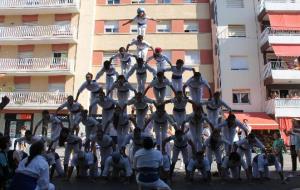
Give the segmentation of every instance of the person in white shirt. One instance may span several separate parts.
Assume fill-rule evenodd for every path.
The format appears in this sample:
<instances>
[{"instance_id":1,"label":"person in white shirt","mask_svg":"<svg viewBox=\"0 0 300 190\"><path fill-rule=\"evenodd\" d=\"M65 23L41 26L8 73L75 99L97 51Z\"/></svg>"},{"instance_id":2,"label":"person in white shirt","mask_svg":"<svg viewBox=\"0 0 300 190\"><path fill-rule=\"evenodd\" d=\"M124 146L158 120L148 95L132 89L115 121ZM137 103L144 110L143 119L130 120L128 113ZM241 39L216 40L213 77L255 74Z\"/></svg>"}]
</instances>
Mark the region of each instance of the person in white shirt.
<instances>
[{"instance_id":1,"label":"person in white shirt","mask_svg":"<svg viewBox=\"0 0 300 190\"><path fill-rule=\"evenodd\" d=\"M130 69L125 78L128 80L132 74L136 71L137 85L138 92L144 92L145 88L145 84L147 80L147 70L152 73L153 77L157 76L156 75L156 71L146 63L145 62L142 58L136 58L136 62L138 62Z\"/></svg>"},{"instance_id":2,"label":"person in white shirt","mask_svg":"<svg viewBox=\"0 0 300 190\"><path fill-rule=\"evenodd\" d=\"M136 111L136 119L137 127L142 129L145 123L145 117L148 111L148 104L155 104L155 101L151 99L150 99L146 96L142 96L144 95L140 92L138 92L134 97L127 102L127 105L133 105Z\"/></svg>"},{"instance_id":3,"label":"person in white shirt","mask_svg":"<svg viewBox=\"0 0 300 190\"><path fill-rule=\"evenodd\" d=\"M160 170L162 170L163 166L163 156L161 152L152 148L154 147L154 143L152 139L148 137L144 139L143 144L143 148L137 151L134 157L133 167L136 171L137 172L136 176L136 180L138 185L143 188L143 187L152 189L169 190L171 189L164 181L160 179Z\"/></svg>"},{"instance_id":4,"label":"person in white shirt","mask_svg":"<svg viewBox=\"0 0 300 190\"><path fill-rule=\"evenodd\" d=\"M165 69L165 72L171 71L172 73L172 84L176 91L182 91L183 89L182 82L183 84L182 78L182 74L183 76L184 71L191 71L195 72L195 69L193 68L188 67L184 66L184 61L182 59L178 59L176 62L176 66L172 66L171 64L171 67Z\"/></svg>"},{"instance_id":5,"label":"person in white shirt","mask_svg":"<svg viewBox=\"0 0 300 190\"><path fill-rule=\"evenodd\" d=\"M111 63L111 61L106 60L105 62L104 60L103 66L99 72L97 74L95 78L95 81L98 81L103 74L106 73L105 85L106 91L107 93L110 90L115 80L119 75ZM114 95L111 93L110 97L111 97Z\"/></svg>"},{"instance_id":6,"label":"person in white shirt","mask_svg":"<svg viewBox=\"0 0 300 190\"><path fill-rule=\"evenodd\" d=\"M187 80L183 87L183 93L186 94L186 88L189 87L191 98L194 102L199 103L201 103L201 101L203 98L203 87L205 87L207 88L209 92L210 98L212 97L212 93L209 85L206 79L203 78L199 72L194 72L194 76Z\"/></svg>"},{"instance_id":7,"label":"person in white shirt","mask_svg":"<svg viewBox=\"0 0 300 190\"><path fill-rule=\"evenodd\" d=\"M146 63L147 63L154 59L156 62L156 67L157 65L156 71L159 72L164 72L166 67L166 64L169 64L172 68L172 65L171 60L170 62L169 58L162 54L162 49L158 47L156 48L155 48L153 56L148 57L147 61L146 59Z\"/></svg>"},{"instance_id":8,"label":"person in white shirt","mask_svg":"<svg viewBox=\"0 0 300 190\"><path fill-rule=\"evenodd\" d=\"M247 167L245 162L240 156L237 152L232 152L228 154L222 159L222 172L221 176L223 179L226 178L240 179L240 170L241 166L247 173Z\"/></svg>"},{"instance_id":9,"label":"person in white shirt","mask_svg":"<svg viewBox=\"0 0 300 190\"><path fill-rule=\"evenodd\" d=\"M119 50L119 52L111 57L109 61L111 62L115 59L118 58L121 63L121 73L122 75L126 75L130 69L131 65L131 57L135 56L127 52L125 48L124 47L120 47Z\"/></svg>"},{"instance_id":10,"label":"person in white shirt","mask_svg":"<svg viewBox=\"0 0 300 190\"><path fill-rule=\"evenodd\" d=\"M81 121L81 111L83 110L83 106L79 103L74 100L73 96L68 96L67 99L67 101L57 108L56 113L57 116L58 112L66 107L68 110L70 114L69 117L70 123L70 127L68 127L72 129L72 131L76 130L76 134L78 135L79 131L79 124Z\"/></svg>"},{"instance_id":11,"label":"person in white shirt","mask_svg":"<svg viewBox=\"0 0 300 190\"><path fill-rule=\"evenodd\" d=\"M159 21L153 18L147 17L145 12L144 8L138 8L137 11L137 15L132 19L131 19L123 24L122 26L124 26L133 22L135 22L136 23L138 28L137 27L138 35L140 35L145 36L147 27L147 24L148 20Z\"/></svg>"},{"instance_id":12,"label":"person in white shirt","mask_svg":"<svg viewBox=\"0 0 300 190\"><path fill-rule=\"evenodd\" d=\"M157 102L162 103L163 103L164 100L166 95L166 89L168 85L174 93L176 93L175 90L172 85L170 81L164 76L164 72L159 72L158 71L156 79L155 77L146 89L145 88L144 94L146 94L149 89L152 88L153 88L154 95Z\"/></svg>"},{"instance_id":13,"label":"person in white shirt","mask_svg":"<svg viewBox=\"0 0 300 190\"><path fill-rule=\"evenodd\" d=\"M42 119L37 123L33 133L33 135L35 135L37 130L40 125L42 125L43 130L47 130L48 124L51 123L51 140L57 139L59 137L61 129L63 128L63 125L60 119L56 116L52 114L51 113L50 115L48 110L43 110L42 115ZM52 145L52 148L55 150L58 144L56 143Z\"/></svg>"},{"instance_id":14,"label":"person in white shirt","mask_svg":"<svg viewBox=\"0 0 300 190\"><path fill-rule=\"evenodd\" d=\"M45 147L43 142L40 141L33 143L31 147L30 148L30 156L24 159L20 162L18 167L16 170L16 172L11 184L10 190L18 190L22 189L31 190L55 190L55 186L51 183L50 184L49 170L49 166L44 156L42 156L45 150L44 149Z\"/></svg>"},{"instance_id":15,"label":"person in white shirt","mask_svg":"<svg viewBox=\"0 0 300 190\"><path fill-rule=\"evenodd\" d=\"M90 99L90 103L94 101L96 99L101 88L99 84L96 80L93 80L93 74L91 73L87 73L86 76L86 81L82 84L78 90L75 100L75 102L77 102L80 94L86 89L91 93ZM97 106L94 106L92 110L90 111L94 114L98 113L97 112Z\"/></svg>"},{"instance_id":16,"label":"person in white shirt","mask_svg":"<svg viewBox=\"0 0 300 190\"><path fill-rule=\"evenodd\" d=\"M124 75L119 75L117 79L113 84L111 88L107 93L108 96L114 89L118 89L117 90L118 103L122 106L123 106L127 103L130 93L129 91L133 91L136 95L137 92L136 89L134 89L130 83L125 79Z\"/></svg>"},{"instance_id":17,"label":"person in white shirt","mask_svg":"<svg viewBox=\"0 0 300 190\"><path fill-rule=\"evenodd\" d=\"M248 171L252 171L252 163L251 165L252 159L252 152L254 147L260 148L262 152L263 150L264 152L265 147L259 139L255 137L256 136L252 133L250 133L247 137L239 141L235 142L235 145L237 149L237 154L238 152L243 160L244 155L246 159L246 163L247 165Z\"/></svg>"},{"instance_id":18,"label":"person in white shirt","mask_svg":"<svg viewBox=\"0 0 300 190\"><path fill-rule=\"evenodd\" d=\"M113 177L122 177L121 172L122 171L124 171L126 179L126 183L129 183L130 178L132 174L132 169L128 158L122 155L118 152L114 152L113 154L106 159L104 169L102 173L102 176L107 180L109 179L109 175L111 175Z\"/></svg>"},{"instance_id":19,"label":"person in white shirt","mask_svg":"<svg viewBox=\"0 0 300 190\"><path fill-rule=\"evenodd\" d=\"M14 150L16 150L16 146L19 142L20 145L23 141L24 142L30 145L39 141L45 142L45 138L33 135L31 131L30 130L26 130L25 132L25 136L17 139L14 142Z\"/></svg>"},{"instance_id":20,"label":"person in white shirt","mask_svg":"<svg viewBox=\"0 0 300 190\"><path fill-rule=\"evenodd\" d=\"M159 105L156 110L150 117L145 124L143 129L144 131L148 124L149 123L152 121L154 122L154 126L153 126L156 137L156 140L157 148L161 150L162 144L162 142L167 136L168 123L170 123L176 130L177 128L177 124L173 119L165 110L165 106L163 105Z\"/></svg>"},{"instance_id":21,"label":"person in white shirt","mask_svg":"<svg viewBox=\"0 0 300 190\"><path fill-rule=\"evenodd\" d=\"M201 151L197 151L199 152L194 153L193 157L190 159L187 168L187 179L190 179L188 180L193 181L193 179L194 173L196 169L202 174L204 181L209 182L211 181L211 177L210 166L208 159L206 158L203 150Z\"/></svg>"},{"instance_id":22,"label":"person in white shirt","mask_svg":"<svg viewBox=\"0 0 300 190\"><path fill-rule=\"evenodd\" d=\"M100 130L102 126L101 125L94 117L88 116L88 112L87 110L83 110L81 113L82 121L81 119L82 124L86 127L85 128L86 144L88 144L92 141L91 140L96 133L99 128Z\"/></svg>"},{"instance_id":23,"label":"person in white shirt","mask_svg":"<svg viewBox=\"0 0 300 190\"><path fill-rule=\"evenodd\" d=\"M230 113L227 118L224 122L218 125L217 129L222 130L222 134L225 140L226 139L229 143L230 141L230 144L225 146L225 151L227 155L231 152L233 143L234 142L234 138L236 135L236 129L239 128L245 131L246 134L248 134L248 130L246 126L242 124L239 120L237 120L235 115L232 113Z\"/></svg>"},{"instance_id":24,"label":"person in white shirt","mask_svg":"<svg viewBox=\"0 0 300 190\"><path fill-rule=\"evenodd\" d=\"M143 58L143 60L146 60L147 55L149 47L154 53L154 50L152 46L147 42L143 40L143 36L142 35L138 35L136 40L134 40L129 44L127 46L126 51L128 51L130 46L135 45L137 48L137 54L136 54L139 58Z\"/></svg>"}]
</instances>

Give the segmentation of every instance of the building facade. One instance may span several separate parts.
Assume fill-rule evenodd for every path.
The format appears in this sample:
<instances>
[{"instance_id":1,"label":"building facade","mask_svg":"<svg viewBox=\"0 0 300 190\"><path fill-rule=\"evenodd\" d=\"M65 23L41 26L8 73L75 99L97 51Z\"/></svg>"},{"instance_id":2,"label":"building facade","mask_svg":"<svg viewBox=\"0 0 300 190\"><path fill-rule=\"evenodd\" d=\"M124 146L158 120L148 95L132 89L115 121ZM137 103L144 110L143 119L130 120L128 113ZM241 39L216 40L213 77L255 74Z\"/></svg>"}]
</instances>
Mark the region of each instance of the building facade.
<instances>
[{"instance_id":1,"label":"building facade","mask_svg":"<svg viewBox=\"0 0 300 190\"><path fill-rule=\"evenodd\" d=\"M144 39L154 47L161 47L165 55L175 64L177 59L183 59L186 65L200 71L212 87L214 86L213 67L213 54L210 15L210 5L209 0L199 0L195 1L183 0L147 0L143 1L127 0L57 0L50 1L43 0L5 0L0 2L0 69L1 77L0 82L1 96L8 95L12 101L1 114L1 132L9 133L13 136L18 136L21 128L31 129L41 118L41 110L47 109L53 112L59 105L65 101L68 95L76 95L77 91L85 79L85 75L88 71L95 74L102 68L102 63L116 53L121 46L125 46L137 37L137 27L134 23L124 26L122 24L136 15L137 8L141 7L145 9L147 16L160 20L160 22L149 21L147 31ZM89 93L85 91L78 99L88 109L89 101ZM137 82L134 74L129 80L136 87ZM192 72L185 72L184 81L192 76ZM113 63L119 72L120 66L117 59ZM99 83L105 86L105 77L100 77ZM173 96L169 88L167 93L168 99ZM147 96L154 98L151 89ZM152 78L149 72L147 84ZM165 75L171 80L171 72ZM135 48L131 47L130 52L135 53ZM155 68L155 63L151 61L150 65ZM147 56L151 56L153 52L149 51ZM203 95L208 98L207 90ZM189 105L188 113L192 112ZM171 106L167 108L171 113Z\"/></svg>"}]
</instances>

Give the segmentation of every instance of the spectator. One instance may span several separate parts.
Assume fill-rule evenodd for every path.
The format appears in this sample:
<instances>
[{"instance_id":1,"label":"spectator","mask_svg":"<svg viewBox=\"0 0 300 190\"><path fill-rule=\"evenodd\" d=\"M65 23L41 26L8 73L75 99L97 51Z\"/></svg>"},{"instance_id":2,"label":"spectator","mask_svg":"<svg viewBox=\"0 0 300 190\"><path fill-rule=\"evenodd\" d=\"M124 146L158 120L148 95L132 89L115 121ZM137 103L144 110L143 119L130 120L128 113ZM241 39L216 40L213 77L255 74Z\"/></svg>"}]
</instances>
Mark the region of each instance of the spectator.
<instances>
[{"instance_id":1,"label":"spectator","mask_svg":"<svg viewBox=\"0 0 300 190\"><path fill-rule=\"evenodd\" d=\"M275 133L274 133L273 137L274 139L272 147L273 152L275 156L276 156L280 163L282 168L283 168L283 150L286 154L287 151L285 146L284 143L283 138L282 140L281 136L279 132Z\"/></svg>"}]
</instances>

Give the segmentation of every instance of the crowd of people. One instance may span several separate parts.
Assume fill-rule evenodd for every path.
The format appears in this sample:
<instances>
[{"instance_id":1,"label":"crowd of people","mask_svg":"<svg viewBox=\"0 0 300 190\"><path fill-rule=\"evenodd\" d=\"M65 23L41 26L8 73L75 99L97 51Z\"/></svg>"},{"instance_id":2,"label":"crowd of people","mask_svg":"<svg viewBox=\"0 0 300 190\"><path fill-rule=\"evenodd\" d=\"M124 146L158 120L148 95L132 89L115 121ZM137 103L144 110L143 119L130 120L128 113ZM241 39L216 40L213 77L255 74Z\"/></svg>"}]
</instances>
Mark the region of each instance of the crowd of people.
<instances>
[{"instance_id":1,"label":"crowd of people","mask_svg":"<svg viewBox=\"0 0 300 190\"><path fill-rule=\"evenodd\" d=\"M12 151L8 149L11 145L10 138L6 136L0 137L0 163L1 189L22 190L47 189L51 190L56 188L50 182L55 174L60 177L71 179L75 169L77 178L88 177L92 179L114 180L118 179L125 183L131 183L134 176L138 186L153 189L170 189L175 167L181 153L186 181L193 181L195 171L200 172L204 181L208 183L212 182L211 165L216 162L219 177L223 179L241 179L241 168L244 170L248 179L262 179L269 178L269 166L274 166L280 178L284 183L282 149L280 140L275 143L272 150L268 150L246 125L239 121L226 103L222 101L219 92L212 93L210 86L201 74L193 69L185 66L183 60L178 59L174 67L168 58L164 56L161 48L153 48L144 38L148 18L143 9L139 7L136 18L127 22L137 22L139 34L136 39L125 47L121 47L116 55L109 60L104 61L103 67L95 77L90 73L86 73L86 80L79 89L76 97L68 96L66 102L57 108L56 113L51 113L47 110L42 111L42 118L33 131L27 130L24 137L15 140ZM84 90L90 91L91 96L89 108L84 108L78 100ZM69 111L69 126L65 127L57 115L65 108ZM136 89L127 81L135 72L138 84ZM117 72L111 62L115 59L119 59L121 64L121 73ZM166 101L166 87L171 87L175 97ZM29 145L31 149L27 153L18 149L19 145L25 143ZM65 148L63 163L56 150L58 146ZM146 88L147 70L154 76L152 82ZM85 139L78 137L81 123L85 126ZM223 120L219 112L224 108L229 111L229 116ZM192 72L191 77L184 83L182 78L183 72ZM168 114L165 109L166 104L173 104L173 114ZM156 99L151 99L146 96L147 92L152 87ZM96 81L105 74L105 88ZM192 105L193 111L190 115L186 113L186 107L188 103ZM206 87L210 95L208 100L203 99L203 92ZM128 49L132 46L137 46L136 54L129 54ZM95 117L100 106L102 118L99 122ZM150 60L156 60L156 69L147 64ZM149 47L154 51L153 56L146 58ZM252 153L255 147L260 149L260 153L252 157ZM164 72L172 72L171 81L165 77ZM47 137L47 126L51 125L51 137ZM43 134L39 137L36 133L41 125ZM133 108L131 113L127 113L127 108L130 104ZM130 91L134 92L135 96L129 100ZM113 99L114 88L118 99ZM135 64L131 64L132 57L137 60ZM190 96L185 92L188 87ZM290 133L297 135L297 130Z\"/></svg>"}]
</instances>

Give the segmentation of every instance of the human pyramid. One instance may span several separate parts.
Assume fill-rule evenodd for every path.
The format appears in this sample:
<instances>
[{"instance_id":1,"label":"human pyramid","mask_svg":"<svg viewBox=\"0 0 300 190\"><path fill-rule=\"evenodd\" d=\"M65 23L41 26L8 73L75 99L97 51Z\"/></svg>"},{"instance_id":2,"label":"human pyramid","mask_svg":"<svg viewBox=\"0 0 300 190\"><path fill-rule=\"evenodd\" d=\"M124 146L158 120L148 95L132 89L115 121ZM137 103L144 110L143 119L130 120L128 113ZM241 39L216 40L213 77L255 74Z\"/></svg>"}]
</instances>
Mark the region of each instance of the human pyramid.
<instances>
[{"instance_id":1,"label":"human pyramid","mask_svg":"<svg viewBox=\"0 0 300 190\"><path fill-rule=\"evenodd\" d=\"M143 8L138 8L136 17L124 24L136 22L138 26L138 34L137 39L128 44L126 48L122 47L110 60L105 60L103 66L94 79L91 73L86 73L86 80L79 89L75 98L71 96L56 110L56 114L51 114L45 109L42 114L42 120L38 123L33 132L26 131L25 136L15 141L14 148L20 143L25 142L31 146L28 158L23 152L23 159L16 168L11 189L15 190L25 186L54 189L54 187L50 182L56 170L58 175L70 179L75 167L77 172L77 177L89 177L95 179L99 177L105 180L114 180L118 178L126 183L132 182L131 177L135 176L138 186L142 188L159 189L170 189L175 166L181 153L187 181L192 181L196 170L200 172L204 181L210 183L212 179L211 166L215 160L218 171L218 176L224 179L240 179L241 167L244 170L248 179L262 179L269 176L268 167L274 165L280 178L284 182L283 172L281 162L275 150L271 152L266 150L264 145L254 135L246 124L239 121L226 103L221 100L219 91L212 94L209 84L200 73L191 68L184 66L184 60L178 59L175 67L164 54L161 48L154 48L144 40L147 24L147 20L152 19L147 17ZM80 95L86 88L91 93L90 106L86 109L77 101ZM64 107L69 111L70 124L69 128L65 128L57 115ZM65 147L63 166L56 151L57 145ZM119 74L112 65L113 59L119 59L121 66L121 73ZM84 124L86 136L84 140L78 136L80 123ZM171 88L175 95L173 99L165 100L167 86ZM137 89L133 88L128 80L135 72L137 83ZM102 109L102 118L101 122L94 119L99 105ZM145 88L148 70L153 75L153 79L149 86ZM229 111L228 117L224 120L219 116L223 107ZM182 76L184 72L192 72L193 76L183 83ZM165 104L173 104L173 114L169 115L165 110ZM153 88L155 100L149 98L145 95L150 88ZM105 89L96 81L105 74ZM262 150L252 160L252 152L255 146ZM46 133L48 124L51 124L51 139L46 139ZM192 105L193 113L187 115L185 109L188 103ZM35 135L37 128L42 125L43 138ZM210 97L207 101L203 99L204 88L208 89ZM136 46L137 50L135 55L128 53L128 49L132 46ZM171 81L165 77L164 72L173 72ZM156 60L156 69L147 64L150 60ZM146 57L149 47L154 52L152 57ZM48 164L50 168L42 173L35 168L47 168ZM127 110L128 105L133 105L132 113L128 114ZM118 100L114 100L112 94L116 88ZM130 91L134 92L135 96L129 100ZM234 140L238 133L242 133L238 141ZM43 151L45 141L48 147L47 152ZM174 129L175 133L169 134L170 129ZM186 91L187 87L190 93L188 98ZM132 59L136 60L135 64L130 63ZM207 114L202 108L206 106ZM101 170L97 169L99 162ZM24 179L31 182L25 183ZM155 135L151 135L153 130Z\"/></svg>"}]
</instances>

